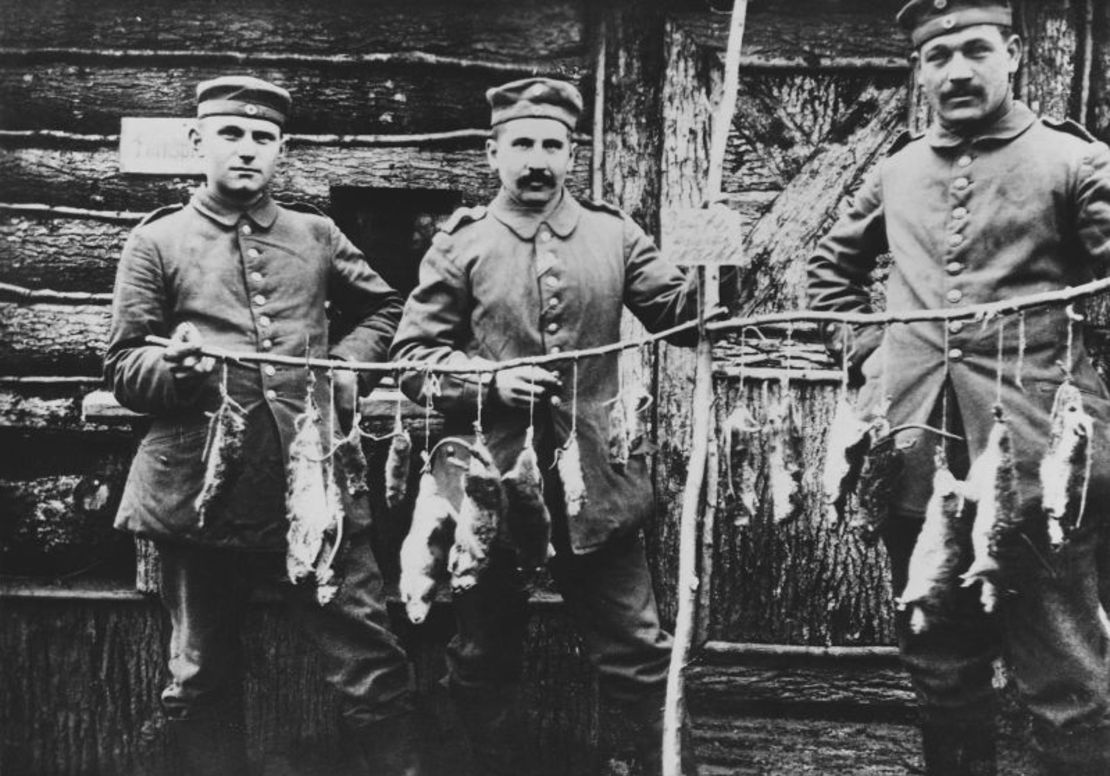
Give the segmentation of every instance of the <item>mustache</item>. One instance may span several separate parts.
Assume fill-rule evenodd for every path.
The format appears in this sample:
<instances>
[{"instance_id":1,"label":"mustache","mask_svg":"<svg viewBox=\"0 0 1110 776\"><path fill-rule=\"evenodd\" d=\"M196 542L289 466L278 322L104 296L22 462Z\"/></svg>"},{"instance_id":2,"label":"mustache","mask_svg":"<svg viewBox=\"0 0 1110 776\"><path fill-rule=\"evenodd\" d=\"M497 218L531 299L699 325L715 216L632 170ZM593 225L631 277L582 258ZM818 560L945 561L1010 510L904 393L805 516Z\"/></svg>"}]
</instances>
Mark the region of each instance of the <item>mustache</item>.
<instances>
[{"instance_id":1,"label":"mustache","mask_svg":"<svg viewBox=\"0 0 1110 776\"><path fill-rule=\"evenodd\" d=\"M518 184L525 185L538 184L552 186L555 184L555 178L549 171L543 170L532 170L518 178Z\"/></svg>"},{"instance_id":2,"label":"mustache","mask_svg":"<svg viewBox=\"0 0 1110 776\"><path fill-rule=\"evenodd\" d=\"M972 86L960 86L953 87L941 93L941 99L949 99L963 97L977 97L981 96L981 90Z\"/></svg>"}]
</instances>

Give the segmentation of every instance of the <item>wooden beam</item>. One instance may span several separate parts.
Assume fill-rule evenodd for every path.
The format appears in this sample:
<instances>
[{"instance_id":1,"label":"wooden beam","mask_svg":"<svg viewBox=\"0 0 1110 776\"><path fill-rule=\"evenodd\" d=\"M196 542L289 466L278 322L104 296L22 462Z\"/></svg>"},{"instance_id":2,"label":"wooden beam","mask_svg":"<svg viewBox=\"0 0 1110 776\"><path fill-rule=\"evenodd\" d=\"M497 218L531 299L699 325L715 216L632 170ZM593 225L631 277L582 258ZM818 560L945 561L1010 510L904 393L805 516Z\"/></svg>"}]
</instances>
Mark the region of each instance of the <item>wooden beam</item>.
<instances>
[{"instance_id":1,"label":"wooden beam","mask_svg":"<svg viewBox=\"0 0 1110 776\"><path fill-rule=\"evenodd\" d=\"M374 60L337 68L318 61L296 61L288 64L244 61L236 67L263 67L268 77L293 92L295 107L285 131L293 133L425 133L488 126L489 108L483 96L491 81L510 80L536 72L527 66L501 66L494 72L455 61ZM40 63L21 63L0 53L0 82L0 92L5 108L0 117L0 130L71 129L91 133L118 133L122 116L179 116L192 109L196 84L227 72L228 65L210 56L192 57L181 63L173 53L142 58L119 56L77 68L64 58ZM586 74L574 70L557 75L579 82ZM583 90L588 94L592 84L582 83Z\"/></svg>"},{"instance_id":2,"label":"wooden beam","mask_svg":"<svg viewBox=\"0 0 1110 776\"><path fill-rule=\"evenodd\" d=\"M334 0L314 7L295 0L244 0L232 6L214 6L208 3L151 3L140 0L110 0L98 4L94 14L79 0L58 0L48 3L22 3L17 0L4 0L0 6L0 45L14 47L89 47L91 40L101 49L144 49L171 47L185 51L218 51L232 49L246 53L275 52L311 56L361 55L404 51L487 60L495 63L548 62L585 55L585 6L570 0L489 0L461 5L453 0L378 0L371 4L355 0Z\"/></svg>"},{"instance_id":3,"label":"wooden beam","mask_svg":"<svg viewBox=\"0 0 1110 776\"><path fill-rule=\"evenodd\" d=\"M489 169L482 143L475 141L392 147L362 147L338 149L328 146L291 147L270 188L278 200L306 202L327 209L332 186L445 189L463 192L464 203L485 203L495 195L500 183ZM5 198L10 202L47 202L61 206L127 210L144 210L185 201L199 180L191 178L156 178L119 174L117 151L113 148L64 148L29 146L0 142L0 177L6 181ZM589 153L579 153L568 182L573 191L589 192Z\"/></svg>"}]
</instances>

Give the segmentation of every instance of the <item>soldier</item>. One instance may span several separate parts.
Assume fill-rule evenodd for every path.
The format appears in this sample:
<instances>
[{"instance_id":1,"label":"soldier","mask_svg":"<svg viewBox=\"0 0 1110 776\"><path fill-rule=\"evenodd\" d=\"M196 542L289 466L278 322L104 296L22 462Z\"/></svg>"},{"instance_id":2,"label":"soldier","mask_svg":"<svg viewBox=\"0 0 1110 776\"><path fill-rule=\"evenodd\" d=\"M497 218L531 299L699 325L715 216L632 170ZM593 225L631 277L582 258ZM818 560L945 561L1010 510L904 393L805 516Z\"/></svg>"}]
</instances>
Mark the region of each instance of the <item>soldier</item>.
<instances>
[{"instance_id":1,"label":"soldier","mask_svg":"<svg viewBox=\"0 0 1110 776\"><path fill-rule=\"evenodd\" d=\"M992 661L1004 656L1019 695L1035 718L1034 741L1044 774L1110 774L1110 639L1098 601L1095 549L1099 507L1110 494L1106 463L1110 397L1090 363L1080 331L1069 348L1069 317L1064 309L1046 308L1025 314L1023 328L1013 321L926 323L858 328L846 354L851 368L866 380L860 399L890 396L890 424L943 425L966 441L949 445L948 459L958 478L984 449L997 399L1009 423L1016 462L1018 515L1029 520L1031 543L1012 564L996 614L985 615L975 587L960 592L950 617L917 635L899 620L900 650L923 706L923 746L929 775L995 774L995 700L992 688ZM1011 32L1012 9L1000 0L912 0L897 17L911 35L917 76L935 119L923 137L903 136L855 196L854 204L820 244L808 264L810 303L819 310L868 311L868 280L879 256L889 250L893 263L886 289L888 310L952 309L1085 283L1105 271L1110 254L1110 151L1076 124L1039 119L1012 95L1012 80L1022 56L1022 41ZM1086 410L1096 418L1095 467L1087 501L1092 507L1082 528L1056 557L1047 549L1037 467L1048 446L1052 398L1067 373L1083 393ZM900 593L928 497L938 434L906 431L895 438L904 453L905 471L894 485L884 540L892 562L894 590ZM844 333L829 326L829 345L837 348Z\"/></svg>"},{"instance_id":2,"label":"soldier","mask_svg":"<svg viewBox=\"0 0 1110 776\"><path fill-rule=\"evenodd\" d=\"M155 540L161 560L161 595L172 621L169 663L171 679L161 698L182 766L189 774L246 774L241 689L243 657L239 636L248 595L257 582L284 577L286 462L296 416L305 409L307 379L304 367L230 365L225 388L247 414L239 473L201 524L195 504L205 478L204 454L211 412L221 403L221 375L198 350L205 343L235 351L382 361L400 315L403 299L380 278L332 221L311 207L277 204L266 191L284 147L283 128L292 104L288 91L257 78L228 76L201 83L197 89L197 123L189 136L204 165L206 182L187 203L152 212L129 236L118 271L104 375L121 403L154 419L134 458L116 522L118 528ZM337 596L321 607L310 588L282 586L295 616L322 653L324 674L342 698L342 727L366 774L416 774L417 768L411 737L412 681L405 653L389 629L381 577L369 544L369 507L365 494L344 494L345 533L336 567L340 581ZM350 420L357 391L353 373L337 374L337 416ZM345 332L329 331L326 300L350 323ZM320 379L316 395L325 415L331 411L327 379ZM173 343L165 349L144 343L146 335L171 335Z\"/></svg>"},{"instance_id":3,"label":"soldier","mask_svg":"<svg viewBox=\"0 0 1110 776\"><path fill-rule=\"evenodd\" d=\"M579 201L563 186L574 157L572 133L582 109L582 97L571 83L533 77L488 90L493 129L486 150L503 186L489 207L463 208L446 222L421 263L419 282L407 303L392 351L393 357L457 364L484 363L605 345L619 340L622 307L627 306L653 332L696 317L697 295L683 272L660 257L651 239L621 211L607 204ZM544 496L553 520L554 556L547 565L583 635L588 655L599 671L602 692L636 723L645 774L660 768L661 712L672 639L661 627L638 528L655 510L644 448L636 449L625 464L609 457L609 409L618 392L618 355L583 360L576 374L571 362L503 369L486 381L445 376L432 391L419 374L406 377L403 390L418 403L430 398L447 417L448 430L469 431L481 398L483 427L499 470L507 472L522 449L534 404L536 447L545 476ZM453 597L458 631L448 650L448 685L467 729L479 774L527 774L519 759L519 716L512 704L521 671L527 597L512 553L499 547L476 586ZM551 466L557 449L567 443L576 426L588 501L575 517L566 515L562 484ZM686 332L674 340L688 344L697 336Z\"/></svg>"}]
</instances>

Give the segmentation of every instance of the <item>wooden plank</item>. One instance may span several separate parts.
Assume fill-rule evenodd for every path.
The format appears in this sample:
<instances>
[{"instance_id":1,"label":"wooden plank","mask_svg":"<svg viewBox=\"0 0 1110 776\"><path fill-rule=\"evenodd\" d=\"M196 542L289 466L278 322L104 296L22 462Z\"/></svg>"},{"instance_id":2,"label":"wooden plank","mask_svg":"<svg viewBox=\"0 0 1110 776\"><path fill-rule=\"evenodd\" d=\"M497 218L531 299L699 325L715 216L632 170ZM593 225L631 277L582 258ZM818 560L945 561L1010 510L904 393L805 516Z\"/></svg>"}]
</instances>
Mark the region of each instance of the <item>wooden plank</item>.
<instances>
[{"instance_id":1,"label":"wooden plank","mask_svg":"<svg viewBox=\"0 0 1110 776\"><path fill-rule=\"evenodd\" d=\"M496 193L500 182L489 169L481 140L406 146L293 145L272 182L271 192L278 200L306 202L327 209L332 186L444 189L461 192L465 204L487 203ZM10 202L46 202L56 205L142 211L187 200L198 180L189 178L156 179L119 174L116 149L109 147L49 147L4 141L0 147L0 177L6 181L5 198ZM589 194L589 153L579 153L568 182L573 191Z\"/></svg>"},{"instance_id":2,"label":"wooden plank","mask_svg":"<svg viewBox=\"0 0 1110 776\"><path fill-rule=\"evenodd\" d=\"M803 437L803 510L786 524L774 525L766 498L759 498L758 513L746 528L734 524L741 511L737 496L729 490L727 462L722 455L720 506L715 532L709 632L712 639L826 646L890 644L894 642L894 614L887 562L883 548L866 546L845 526L829 526L823 519L823 500L820 481L824 458L824 432L830 424L839 385L805 384L790 388ZM768 400L774 401L783 391L778 381L763 384L750 379L742 386L734 379L717 383L717 413L720 421L742 402L760 423L765 417ZM758 495L766 495L765 451L760 446L755 453Z\"/></svg>"},{"instance_id":3,"label":"wooden plank","mask_svg":"<svg viewBox=\"0 0 1110 776\"><path fill-rule=\"evenodd\" d=\"M527 68L494 75L474 69L438 65L372 64L334 67L307 64L267 67L265 76L292 91L294 108L285 131L295 133L388 133L432 132L488 127L489 109L483 94L490 85L530 74ZM65 62L0 65L0 129L21 130L46 128L108 134L118 132L122 116L185 116L193 109L196 84L229 71L227 65L154 63L128 65L109 63L94 67L77 67ZM576 72L561 73L578 81ZM586 93L590 84L580 83Z\"/></svg>"},{"instance_id":4,"label":"wooden plank","mask_svg":"<svg viewBox=\"0 0 1110 776\"><path fill-rule=\"evenodd\" d=\"M378 0L374 3L340 0L312 7L295 0L246 0L233 6L218 6L202 0L173 1L117 0L98 4L95 14L78 0L46 0L34 3L5 0L0 5L0 45L18 47L87 46L92 42L103 48L177 48L188 50L286 51L291 53L328 55L404 50L436 52L502 61L564 58L582 54L585 34L583 4L566 0L498 0L462 5L452 0Z\"/></svg>"},{"instance_id":5,"label":"wooden plank","mask_svg":"<svg viewBox=\"0 0 1110 776\"><path fill-rule=\"evenodd\" d=\"M27 287L49 288L62 291L111 292L119 255L132 225L84 218L53 217L0 211L0 274L6 282Z\"/></svg>"}]
</instances>

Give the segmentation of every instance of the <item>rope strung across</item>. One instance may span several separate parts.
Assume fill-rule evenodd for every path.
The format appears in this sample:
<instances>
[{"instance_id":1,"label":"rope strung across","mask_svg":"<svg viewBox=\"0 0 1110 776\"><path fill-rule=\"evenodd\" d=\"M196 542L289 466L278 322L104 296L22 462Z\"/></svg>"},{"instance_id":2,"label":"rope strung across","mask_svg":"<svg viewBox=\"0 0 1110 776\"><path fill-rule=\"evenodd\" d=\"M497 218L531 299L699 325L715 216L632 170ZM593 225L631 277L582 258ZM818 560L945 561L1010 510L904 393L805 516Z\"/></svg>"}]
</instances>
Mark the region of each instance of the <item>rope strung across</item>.
<instances>
[{"instance_id":1,"label":"rope strung across","mask_svg":"<svg viewBox=\"0 0 1110 776\"><path fill-rule=\"evenodd\" d=\"M705 316L705 329L710 333L726 332L764 325L802 322L888 325L894 323L908 323L965 319L988 320L1037 307L1060 306L1110 290L1110 277L1077 286L965 307L900 312L863 313L798 310L722 319L726 312L722 307L711 311ZM593 348L509 359L501 362L479 364L441 364L417 361L362 362L233 351L204 345L199 352L203 355L238 364L279 364L316 368L378 373L417 371L433 374L477 374L492 373L512 367L573 361L644 346L702 325L701 320L692 320L650 335ZM166 346L170 344L169 338L150 335L144 339L148 344Z\"/></svg>"}]
</instances>

